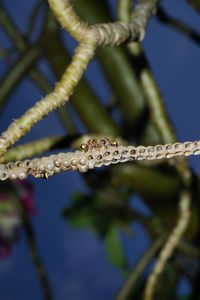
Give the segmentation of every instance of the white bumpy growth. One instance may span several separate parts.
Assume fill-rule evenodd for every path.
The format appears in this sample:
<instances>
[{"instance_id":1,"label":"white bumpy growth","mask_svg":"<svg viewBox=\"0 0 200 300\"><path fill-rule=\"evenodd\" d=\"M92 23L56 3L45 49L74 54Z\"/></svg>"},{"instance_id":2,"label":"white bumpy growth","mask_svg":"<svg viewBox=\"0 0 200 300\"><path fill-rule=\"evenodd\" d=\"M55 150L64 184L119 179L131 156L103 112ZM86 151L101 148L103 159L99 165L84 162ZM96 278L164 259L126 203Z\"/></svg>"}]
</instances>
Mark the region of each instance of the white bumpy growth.
<instances>
[{"instance_id":1,"label":"white bumpy growth","mask_svg":"<svg viewBox=\"0 0 200 300\"><path fill-rule=\"evenodd\" d=\"M87 172L88 169L92 169L96 167L106 166L117 163L135 160L154 160L166 158L171 158L177 156L200 155L200 141L179 143L153 146L123 146L105 139L104 143L100 140L95 140L95 144L90 142L88 148L88 143L85 144L86 148L82 146L82 150L78 150L74 152L62 153L41 158L35 158L31 160L19 161L0 165L0 180L12 179L16 179L18 178L22 180L26 178L30 174L37 178L47 178L61 171L72 170L78 170L81 172ZM84 148L88 150L83 151Z\"/></svg>"}]
</instances>

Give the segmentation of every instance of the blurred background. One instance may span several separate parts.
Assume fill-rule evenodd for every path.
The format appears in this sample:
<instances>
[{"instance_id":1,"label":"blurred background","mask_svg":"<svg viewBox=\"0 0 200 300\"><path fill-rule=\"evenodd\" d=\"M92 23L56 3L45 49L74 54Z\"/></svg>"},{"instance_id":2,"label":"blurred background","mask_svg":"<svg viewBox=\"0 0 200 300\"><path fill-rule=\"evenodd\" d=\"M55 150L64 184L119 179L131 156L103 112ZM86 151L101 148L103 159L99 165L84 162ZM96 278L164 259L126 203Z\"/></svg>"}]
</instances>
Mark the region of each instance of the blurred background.
<instances>
[{"instance_id":1,"label":"blurred background","mask_svg":"<svg viewBox=\"0 0 200 300\"><path fill-rule=\"evenodd\" d=\"M176 170L166 162L155 164L128 163L92 171L82 175L77 172L65 172L46 180L30 178L26 181L0 183L0 300L43 299L104 300L116 298L127 279L143 257L144 253L156 240L158 245L143 272L136 274L137 281L133 282L128 297L123 299L140 299L144 288L145 280L151 270L158 251L162 245L159 241L174 225L178 214L177 203L182 186ZM120 137L129 143L148 144L163 143L162 136L154 126L148 106L145 93L140 82L140 72L146 65L147 61L159 87L177 138L181 141L195 140L200 138L199 115L199 102L200 36L198 36L200 20L198 1L162 0L158 15L151 20L142 46L145 54L133 56L126 47L100 49L90 64L84 77L69 103L58 111L51 114L35 126L27 136L20 141L22 144L49 137L55 137L47 141L46 152L68 151L81 135L92 133ZM59 26L48 9L47 1L27 0L1 0L0 5L0 129L2 133L14 119L18 118L46 94L60 78L70 60L77 43ZM198 206L200 157L191 157L190 162L193 178L191 193L193 198L192 219L185 239L186 245L185 252L177 250L168 264L164 274L158 285L157 299L199 299L199 241ZM89 23L107 22L117 18L117 0L72 0L76 10ZM186 27L178 26L175 20Z\"/></svg>"}]
</instances>

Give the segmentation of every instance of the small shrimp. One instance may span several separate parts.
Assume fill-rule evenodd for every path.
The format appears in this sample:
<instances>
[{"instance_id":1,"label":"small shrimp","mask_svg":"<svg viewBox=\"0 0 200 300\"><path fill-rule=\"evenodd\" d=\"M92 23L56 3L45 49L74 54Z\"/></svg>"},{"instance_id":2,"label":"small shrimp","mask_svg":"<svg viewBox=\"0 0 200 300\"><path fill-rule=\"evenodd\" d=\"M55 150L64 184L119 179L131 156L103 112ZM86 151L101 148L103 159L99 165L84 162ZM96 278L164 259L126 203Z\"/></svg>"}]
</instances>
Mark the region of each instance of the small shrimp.
<instances>
[{"instance_id":1,"label":"small shrimp","mask_svg":"<svg viewBox=\"0 0 200 300\"><path fill-rule=\"evenodd\" d=\"M110 146L118 146L117 142L109 140L108 138L103 138L105 139L90 139L84 144L82 144L80 148L85 152L86 152L93 149L99 150L103 147L107 149Z\"/></svg>"},{"instance_id":2,"label":"small shrimp","mask_svg":"<svg viewBox=\"0 0 200 300\"><path fill-rule=\"evenodd\" d=\"M50 176L51 178L54 174L54 172L49 172L44 170L42 171L40 170L36 170L32 169L31 171L30 169L30 174L36 178L49 179Z\"/></svg>"}]
</instances>

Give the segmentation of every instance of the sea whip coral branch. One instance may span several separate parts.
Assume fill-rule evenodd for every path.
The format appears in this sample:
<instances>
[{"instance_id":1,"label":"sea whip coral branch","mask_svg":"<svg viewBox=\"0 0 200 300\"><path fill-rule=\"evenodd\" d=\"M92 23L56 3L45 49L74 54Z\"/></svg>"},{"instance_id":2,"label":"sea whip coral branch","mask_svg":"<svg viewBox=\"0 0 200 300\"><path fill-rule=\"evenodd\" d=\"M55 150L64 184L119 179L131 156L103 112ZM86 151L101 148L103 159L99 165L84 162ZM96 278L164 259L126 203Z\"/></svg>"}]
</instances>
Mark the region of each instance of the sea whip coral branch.
<instances>
[{"instance_id":1,"label":"sea whip coral branch","mask_svg":"<svg viewBox=\"0 0 200 300\"><path fill-rule=\"evenodd\" d=\"M57 17L61 23L79 41L84 41L79 44L77 48L71 63L64 74L60 81L56 86L54 91L46 96L33 107L26 112L21 118L13 122L8 128L0 137L0 157L6 152L8 148L16 142L23 136L39 121L52 111L65 103L73 92L75 86L77 85L94 54L97 46L117 45L128 39L130 40L135 39L139 36L141 38L151 15L155 12L157 1L144 0L140 0L135 10L129 27L124 22L118 22L111 24L103 24L87 27L79 18L74 11L68 0L64 1L60 0L48 0ZM66 16L62 15L64 11Z\"/></svg>"},{"instance_id":2,"label":"sea whip coral branch","mask_svg":"<svg viewBox=\"0 0 200 300\"><path fill-rule=\"evenodd\" d=\"M70 65L69 65L60 81L57 84L54 91L45 97L34 106L27 111L20 119L14 121L8 128L0 137L0 157L6 152L8 148L16 142L23 136L39 121L45 117L49 113L53 110L67 102L75 87L81 78L90 61L94 54L95 48L94 44L92 43L79 44L75 52L75 54Z\"/></svg>"},{"instance_id":3,"label":"sea whip coral branch","mask_svg":"<svg viewBox=\"0 0 200 300\"><path fill-rule=\"evenodd\" d=\"M30 174L37 178L47 178L62 171L71 170L78 170L81 172L85 172L96 167L107 166L118 163L136 160L151 160L167 158L178 156L200 155L200 141L196 141L194 142L190 142L150 146L123 146L119 145L99 148L91 148L86 152L78 150L74 152L60 153L56 155L52 155L48 157L36 158L32 160L19 161L12 163L4 164L0 165L0 180L13 179L19 178L24 179Z\"/></svg>"},{"instance_id":4,"label":"sea whip coral branch","mask_svg":"<svg viewBox=\"0 0 200 300\"><path fill-rule=\"evenodd\" d=\"M190 218L190 197L191 197L189 192L185 190L182 194L180 200L179 207L180 215L177 224L173 230L171 235L169 237L159 256L159 258L147 282L146 288L145 289L144 300L151 300L153 297L154 292L156 283L158 280L166 264L166 263L172 254L174 250L178 244L186 229Z\"/></svg>"},{"instance_id":5,"label":"sea whip coral branch","mask_svg":"<svg viewBox=\"0 0 200 300\"><path fill-rule=\"evenodd\" d=\"M50 6L60 24L66 29L66 31L70 33L78 42L82 42L87 40L91 31L84 21L83 22L75 12L69 0L64 0L66 1L60 0L48 0ZM95 36L91 37L94 41L94 37Z\"/></svg>"},{"instance_id":6,"label":"sea whip coral branch","mask_svg":"<svg viewBox=\"0 0 200 300\"><path fill-rule=\"evenodd\" d=\"M152 0L140 0L137 5L132 15L130 23L126 23L120 21L112 23L98 24L91 26L94 32L96 37L98 46L115 46L119 45L124 42L139 41L143 40L145 33L146 28L149 21L150 17L156 13L157 3L158 5L158 0L150 1Z\"/></svg>"}]
</instances>

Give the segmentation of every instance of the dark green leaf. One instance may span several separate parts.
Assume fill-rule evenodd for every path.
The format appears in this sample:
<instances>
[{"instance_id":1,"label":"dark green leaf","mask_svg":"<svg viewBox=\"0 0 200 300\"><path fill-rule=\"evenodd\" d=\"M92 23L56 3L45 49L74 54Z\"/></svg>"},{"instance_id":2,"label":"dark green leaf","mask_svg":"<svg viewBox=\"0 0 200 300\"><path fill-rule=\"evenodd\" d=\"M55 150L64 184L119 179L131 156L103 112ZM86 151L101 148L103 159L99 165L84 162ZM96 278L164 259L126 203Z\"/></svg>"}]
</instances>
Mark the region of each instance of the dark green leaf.
<instances>
[{"instance_id":1,"label":"dark green leaf","mask_svg":"<svg viewBox=\"0 0 200 300\"><path fill-rule=\"evenodd\" d=\"M126 259L123 247L118 233L116 227L112 226L111 226L107 232L105 239L105 246L107 254L109 258L109 259L113 265L118 267L124 271L127 271L127 268Z\"/></svg>"},{"instance_id":2,"label":"dark green leaf","mask_svg":"<svg viewBox=\"0 0 200 300\"><path fill-rule=\"evenodd\" d=\"M92 224L92 217L90 215L83 212L81 212L77 214L70 217L68 217L68 221L71 226L75 228L79 229L83 228L88 227Z\"/></svg>"},{"instance_id":3,"label":"dark green leaf","mask_svg":"<svg viewBox=\"0 0 200 300\"><path fill-rule=\"evenodd\" d=\"M73 202L69 207L64 208L62 214L65 219L66 217L68 221L72 227L80 229L83 228L91 226L93 222L93 216L92 212L91 207L92 202L91 201L90 196L79 193L75 193L72 198Z\"/></svg>"}]
</instances>

